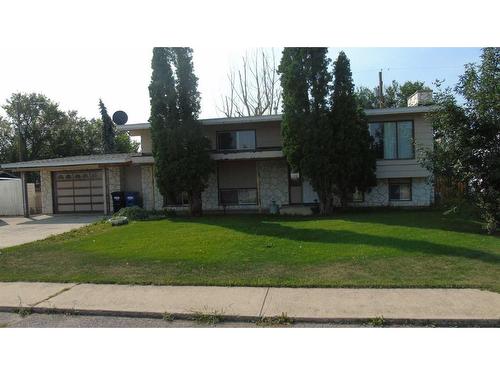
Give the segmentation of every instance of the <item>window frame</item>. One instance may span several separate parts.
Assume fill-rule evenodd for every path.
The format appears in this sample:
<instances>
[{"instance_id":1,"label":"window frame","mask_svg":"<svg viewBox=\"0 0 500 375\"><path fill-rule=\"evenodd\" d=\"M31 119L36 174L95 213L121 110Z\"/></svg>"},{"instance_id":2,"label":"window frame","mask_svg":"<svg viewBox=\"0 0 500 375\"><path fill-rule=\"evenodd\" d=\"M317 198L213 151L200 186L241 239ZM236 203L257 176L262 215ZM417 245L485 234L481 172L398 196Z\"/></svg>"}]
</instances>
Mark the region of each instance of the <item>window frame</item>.
<instances>
[{"instance_id":1,"label":"window frame","mask_svg":"<svg viewBox=\"0 0 500 375\"><path fill-rule=\"evenodd\" d=\"M164 203L165 207L188 207L189 205L189 196L187 191L181 191L183 192L175 193L181 196L181 203L177 203L173 204L168 202L168 198L169 197L165 196ZM186 201L186 203L183 202Z\"/></svg>"},{"instance_id":2,"label":"window frame","mask_svg":"<svg viewBox=\"0 0 500 375\"><path fill-rule=\"evenodd\" d=\"M384 134L385 123L396 123L396 143L395 148L396 154L396 158L385 158L385 140L383 137L383 147L382 151L383 157L381 158L377 157L377 160L389 160L387 161L396 160L416 160L415 143L415 123L413 119L403 119L399 120L394 120L392 121L388 120L372 121L368 122L368 128L370 131L370 124L382 124L382 134ZM410 122L412 127L412 149L413 157L407 158L399 158L399 128L398 123ZM369 135L373 138L371 134Z\"/></svg>"},{"instance_id":3,"label":"window frame","mask_svg":"<svg viewBox=\"0 0 500 375\"><path fill-rule=\"evenodd\" d=\"M259 197L258 190L257 188L219 188L218 190L218 194L219 206L224 206L228 207L235 206L257 206L259 201ZM254 202L248 203L243 203L240 201L239 192L243 190L247 191L250 190L255 191L255 204ZM224 191L235 191L237 192L237 196L238 202L234 203L223 203L221 197L221 193Z\"/></svg>"},{"instance_id":4,"label":"window frame","mask_svg":"<svg viewBox=\"0 0 500 375\"><path fill-rule=\"evenodd\" d=\"M389 201L397 202L400 201L406 202L414 200L413 199L413 192L412 190L413 178L409 177L411 178L392 178L388 179L388 195ZM409 184L409 189L410 195L409 199L395 199L391 198L391 185L400 185L403 184ZM409 182L394 182L397 181L403 181L401 180L406 180Z\"/></svg>"},{"instance_id":5,"label":"window frame","mask_svg":"<svg viewBox=\"0 0 500 375\"><path fill-rule=\"evenodd\" d=\"M240 129L222 130L216 131L216 151L219 152L240 152L253 151L257 150L257 134L256 129L252 128L253 129ZM238 148L238 137L237 133L240 132L246 132L244 131L253 132L254 134L254 148ZM232 149L221 149L220 146L219 135L223 133L236 133L236 148Z\"/></svg>"}]
</instances>

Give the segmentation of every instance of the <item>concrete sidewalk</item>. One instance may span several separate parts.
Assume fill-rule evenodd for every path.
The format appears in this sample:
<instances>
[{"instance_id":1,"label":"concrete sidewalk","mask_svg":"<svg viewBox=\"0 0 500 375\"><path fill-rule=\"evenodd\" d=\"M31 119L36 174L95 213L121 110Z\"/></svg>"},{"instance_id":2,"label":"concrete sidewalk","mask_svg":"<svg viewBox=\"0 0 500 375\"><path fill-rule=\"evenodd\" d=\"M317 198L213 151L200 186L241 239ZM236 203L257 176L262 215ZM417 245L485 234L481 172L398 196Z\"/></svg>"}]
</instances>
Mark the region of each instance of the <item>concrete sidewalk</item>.
<instances>
[{"instance_id":1,"label":"concrete sidewalk","mask_svg":"<svg viewBox=\"0 0 500 375\"><path fill-rule=\"evenodd\" d=\"M385 321L439 322L448 324L472 322L492 326L500 326L500 294L473 289L356 289L232 287L156 286L38 283L15 282L11 283L0 283L0 310L12 311L21 307L40 312L53 311L74 312L85 314L153 317L160 317L166 312L175 317L189 317L198 314L217 314L229 320L253 320L285 314L297 321L351 322L368 320L383 317Z\"/></svg>"}]
</instances>

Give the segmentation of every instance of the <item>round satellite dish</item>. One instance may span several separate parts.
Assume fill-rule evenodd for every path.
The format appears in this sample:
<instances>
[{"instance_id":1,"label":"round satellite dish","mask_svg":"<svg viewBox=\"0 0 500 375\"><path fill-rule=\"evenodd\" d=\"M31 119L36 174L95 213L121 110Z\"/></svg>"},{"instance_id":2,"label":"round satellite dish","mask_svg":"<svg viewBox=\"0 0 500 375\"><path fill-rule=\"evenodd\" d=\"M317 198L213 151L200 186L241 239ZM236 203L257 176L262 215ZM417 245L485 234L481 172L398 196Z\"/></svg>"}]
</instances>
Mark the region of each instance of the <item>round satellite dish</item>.
<instances>
[{"instance_id":1,"label":"round satellite dish","mask_svg":"<svg viewBox=\"0 0 500 375\"><path fill-rule=\"evenodd\" d=\"M114 113L112 117L114 123L118 125L123 125L127 123L128 119L128 115L123 111L119 110Z\"/></svg>"}]
</instances>

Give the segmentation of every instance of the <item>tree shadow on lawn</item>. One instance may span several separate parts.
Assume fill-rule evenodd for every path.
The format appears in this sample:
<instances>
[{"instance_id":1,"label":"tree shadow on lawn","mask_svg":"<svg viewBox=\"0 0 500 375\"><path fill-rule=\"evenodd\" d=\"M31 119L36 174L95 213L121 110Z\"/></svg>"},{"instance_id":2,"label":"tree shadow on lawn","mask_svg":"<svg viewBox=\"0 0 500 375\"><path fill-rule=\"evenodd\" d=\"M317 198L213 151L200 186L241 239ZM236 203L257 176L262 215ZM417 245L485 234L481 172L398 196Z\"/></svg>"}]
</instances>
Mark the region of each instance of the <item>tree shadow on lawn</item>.
<instances>
[{"instance_id":1,"label":"tree shadow on lawn","mask_svg":"<svg viewBox=\"0 0 500 375\"><path fill-rule=\"evenodd\" d=\"M339 212L338 216L331 217L331 219L339 219L359 223L378 224L409 227L423 229L432 229L464 233L485 234L479 219L475 217L466 217L456 214L444 215L444 211L436 209L420 209L414 210L406 209L388 208L386 209L350 211Z\"/></svg>"},{"instance_id":2,"label":"tree shadow on lawn","mask_svg":"<svg viewBox=\"0 0 500 375\"><path fill-rule=\"evenodd\" d=\"M471 259L493 264L500 264L500 255L486 251L457 246L444 245L422 240L415 240L361 233L347 230L326 229L296 228L282 225L268 220L275 220L275 217L265 217L261 216L257 219L252 221L248 220L238 220L234 217L214 217L197 219L183 218L170 219L175 222L201 222L206 225L218 226L251 235L260 235L290 240L315 243L336 244L367 245L375 247L395 249L404 252L456 257ZM296 219L286 221L301 221Z\"/></svg>"}]
</instances>

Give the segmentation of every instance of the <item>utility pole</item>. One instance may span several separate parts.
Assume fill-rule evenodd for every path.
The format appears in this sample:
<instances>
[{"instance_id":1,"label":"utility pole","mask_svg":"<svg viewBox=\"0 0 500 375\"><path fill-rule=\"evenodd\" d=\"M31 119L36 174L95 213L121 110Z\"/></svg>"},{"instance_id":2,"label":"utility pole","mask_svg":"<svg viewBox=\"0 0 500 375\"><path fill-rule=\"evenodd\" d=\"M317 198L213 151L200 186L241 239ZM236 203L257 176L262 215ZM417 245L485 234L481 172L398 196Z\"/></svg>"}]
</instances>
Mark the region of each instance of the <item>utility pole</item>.
<instances>
[{"instance_id":1,"label":"utility pole","mask_svg":"<svg viewBox=\"0 0 500 375\"><path fill-rule=\"evenodd\" d=\"M384 103L383 90L383 83L382 74L382 70L380 70L379 73L379 85L378 89L379 103L379 108L383 108L385 107Z\"/></svg>"}]
</instances>

